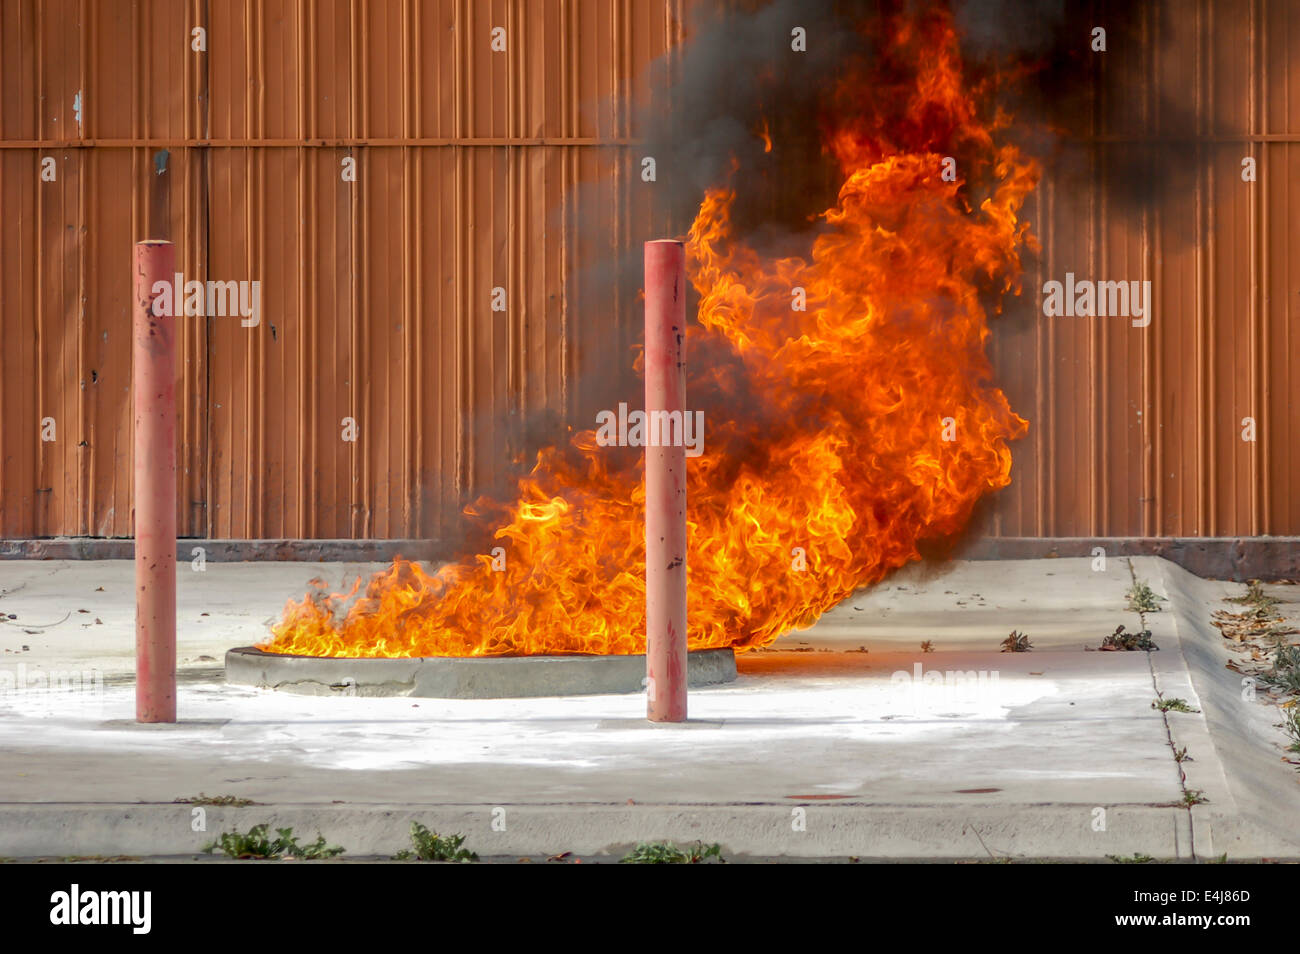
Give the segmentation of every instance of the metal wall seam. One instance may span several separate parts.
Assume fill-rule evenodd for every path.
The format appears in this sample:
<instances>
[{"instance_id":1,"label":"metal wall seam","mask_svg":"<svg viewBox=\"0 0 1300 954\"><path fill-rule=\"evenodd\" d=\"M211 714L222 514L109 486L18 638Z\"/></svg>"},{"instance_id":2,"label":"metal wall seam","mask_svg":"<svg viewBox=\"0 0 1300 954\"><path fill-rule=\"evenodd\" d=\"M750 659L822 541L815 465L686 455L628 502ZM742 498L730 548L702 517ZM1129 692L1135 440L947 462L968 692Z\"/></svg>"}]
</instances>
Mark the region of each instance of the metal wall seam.
<instances>
[{"instance_id":1,"label":"metal wall seam","mask_svg":"<svg viewBox=\"0 0 1300 954\"><path fill-rule=\"evenodd\" d=\"M1143 460L1142 505L1141 509L1142 533L1147 536L1158 535L1161 517L1158 505L1160 498L1159 489L1162 464L1162 410L1159 396L1162 392L1162 366L1160 362L1157 332L1143 337L1142 353L1143 379L1143 420L1142 424ZM1160 9L1153 6L1144 20L1144 48L1149 51L1146 78L1147 85L1145 127L1156 128L1158 108L1155 96L1159 67L1153 48L1153 38L1160 35ZM1160 210L1156 207L1143 218L1144 273L1152 282L1152 288L1157 287L1159 264L1161 260L1160 233Z\"/></svg>"},{"instance_id":2,"label":"metal wall seam","mask_svg":"<svg viewBox=\"0 0 1300 954\"><path fill-rule=\"evenodd\" d=\"M1207 356L1207 307L1210 291L1207 275L1213 260L1209 250L1208 225L1208 191L1205 181L1209 174L1203 159L1204 146L1198 143L1196 156L1198 172L1196 182L1197 288L1196 311L1196 356L1195 360L1197 424L1196 486L1197 516L1193 533L1209 535L1213 532L1209 513L1213 495L1211 486L1213 479L1212 459L1213 452L1209 429L1208 392L1209 360ZM1198 0L1196 7L1197 39L1195 50L1195 103L1198 133L1203 132L1207 101L1205 72L1207 0Z\"/></svg>"},{"instance_id":3,"label":"metal wall seam","mask_svg":"<svg viewBox=\"0 0 1300 954\"><path fill-rule=\"evenodd\" d=\"M47 453L42 433L48 405L46 396L44 358L46 350L46 339L44 332L45 301L41 266L46 248L44 230L44 189L35 189L34 194L34 225L36 232L34 245L36 264L34 272L36 383L37 412L40 422L36 438L42 442L37 446L33 462L34 472L32 502L35 512L31 522L37 535L51 535L50 498L40 496L51 491L45 488L46 459ZM46 88L43 49L42 8L38 5L33 11L33 19L35 62L38 90L43 92ZM38 109L35 114L37 137L44 137L44 112ZM39 163L32 162L32 173Z\"/></svg>"},{"instance_id":4,"label":"metal wall seam","mask_svg":"<svg viewBox=\"0 0 1300 954\"><path fill-rule=\"evenodd\" d=\"M1257 180L1251 190L1256 212L1252 233L1256 240L1252 255L1253 261L1255 320L1254 324L1255 342L1252 364L1255 381L1254 396L1257 415L1262 415L1265 425L1258 445L1252 449L1253 481L1257 498L1250 530L1252 535L1271 533L1271 505L1267 463L1274 445L1273 419L1267 408L1267 396L1269 392L1270 338L1266 295L1269 281L1269 263L1271 256L1269 241L1269 210L1261 183L1268 181L1267 145L1257 149L1251 146L1251 155L1256 157ZM1258 45L1252 42L1250 67L1252 102L1250 133L1268 134L1268 85L1265 79L1268 61L1268 31L1261 28L1263 0L1251 0L1251 33Z\"/></svg>"}]
</instances>

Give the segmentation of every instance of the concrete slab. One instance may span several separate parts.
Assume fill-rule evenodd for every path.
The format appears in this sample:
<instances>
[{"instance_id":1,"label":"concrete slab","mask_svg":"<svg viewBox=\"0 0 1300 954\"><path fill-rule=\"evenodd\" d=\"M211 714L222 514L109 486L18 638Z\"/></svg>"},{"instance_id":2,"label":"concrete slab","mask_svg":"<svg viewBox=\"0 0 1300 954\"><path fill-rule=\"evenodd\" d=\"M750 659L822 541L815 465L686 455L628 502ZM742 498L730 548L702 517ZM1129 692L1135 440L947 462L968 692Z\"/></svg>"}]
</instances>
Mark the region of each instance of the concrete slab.
<instances>
[{"instance_id":1,"label":"concrete slab","mask_svg":"<svg viewBox=\"0 0 1300 954\"><path fill-rule=\"evenodd\" d=\"M109 676L134 672L134 573L132 561L100 561L5 561L0 564L0 614L8 621L0 624L0 665L15 666L25 658L50 667L72 670L100 670ZM222 563L207 559L197 571L192 563L180 563L177 573L178 627L178 669L220 670L226 650L268 639L268 626L279 618L287 599L303 597L310 579L320 578L336 589L346 591L358 576L364 580L388 564L252 563Z\"/></svg>"},{"instance_id":2,"label":"concrete slab","mask_svg":"<svg viewBox=\"0 0 1300 954\"><path fill-rule=\"evenodd\" d=\"M640 695L492 700L324 699L225 685L213 663L231 644L215 634L237 630L244 644L317 569L339 584L342 567L212 565L182 584L181 637L186 665L176 726L134 726L131 681L130 564L4 566L0 611L47 623L86 604L102 624L59 623L16 653L6 624L0 672L78 663L104 666L105 679L87 689L0 691L0 855L97 854L170 855L192 851L207 838L179 796L234 794L262 803L247 808L205 808L207 833L269 821L326 837L356 853L388 854L403 845L410 819L464 834L479 854L617 853L638 839L721 841L726 853L760 856L898 858L1006 857L1095 858L1139 852L1159 858L1300 856L1291 823L1300 804L1295 770L1279 760L1281 734L1230 701L1237 679L1214 654L1219 634L1186 617L1219 591L1160 562L1116 561L1095 573L1089 560L962 564L897 576L764 652L741 655L736 683L692 692L689 724L648 726ZM1170 599L1164 614L1149 614L1160 653L1089 653L1120 622L1139 628L1123 599L1135 571ZM1189 698L1202 713L1167 717L1150 707L1157 690ZM1012 627L1030 633L1034 653L999 653L996 646ZM1171 734L1193 751L1186 785L1170 749ZM1211 800L1189 811L1181 802L1186 786L1204 789Z\"/></svg>"},{"instance_id":3,"label":"concrete slab","mask_svg":"<svg viewBox=\"0 0 1300 954\"><path fill-rule=\"evenodd\" d=\"M252 647L240 647L226 652L225 678L228 683L315 695L469 699L519 698L642 692L646 684L646 655L590 656L467 657L350 658L338 657L310 657L267 653ZM688 652L687 677L690 689L735 681L735 658L731 648Z\"/></svg>"},{"instance_id":4,"label":"concrete slab","mask_svg":"<svg viewBox=\"0 0 1300 954\"><path fill-rule=\"evenodd\" d=\"M1035 651L1095 649L1121 623L1131 630L1140 629L1141 618L1128 610L1125 593L1132 583L1128 560L1111 558L1098 570L1091 559L1060 559L930 563L912 564L871 589L861 591L824 614L810 629L789 636L797 645L817 649L845 650L864 646L869 650L918 650L922 641L930 640L936 651L981 649L996 652L1012 628L1029 634Z\"/></svg>"}]
</instances>

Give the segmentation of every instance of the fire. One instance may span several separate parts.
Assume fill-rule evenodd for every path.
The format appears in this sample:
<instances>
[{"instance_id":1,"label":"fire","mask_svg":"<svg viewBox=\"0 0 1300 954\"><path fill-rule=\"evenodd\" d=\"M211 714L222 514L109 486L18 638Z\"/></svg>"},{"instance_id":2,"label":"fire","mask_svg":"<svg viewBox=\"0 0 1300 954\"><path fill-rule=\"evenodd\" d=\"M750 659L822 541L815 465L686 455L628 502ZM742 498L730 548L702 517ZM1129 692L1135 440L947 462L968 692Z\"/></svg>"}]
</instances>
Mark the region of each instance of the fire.
<instances>
[{"instance_id":1,"label":"fire","mask_svg":"<svg viewBox=\"0 0 1300 954\"><path fill-rule=\"evenodd\" d=\"M825 143L844 173L842 186L806 258L765 259L732 232L733 189L722 186L706 194L688 237L689 278L699 294L698 322L688 339L688 407L705 409L705 453L689 462L689 642L692 648L761 646L814 619L859 588L918 557L917 542L959 532L980 497L1010 483L1010 443L1028 429L990 379L986 302L1019 291L1020 252L1034 242L1017 213L1037 182L1038 166L1003 139L1008 117L981 118L982 82L965 82L952 21L941 11L885 24L891 43L866 75L853 76L834 95L837 119ZM470 556L432 572L402 558L370 580L362 595L317 592L288 604L267 651L328 656L403 656L634 653L644 652L644 487L640 468L624 465L587 430L541 453L512 504L481 502L471 513L505 515L495 535L505 554ZM958 175L942 175L953 156Z\"/></svg>"}]
</instances>

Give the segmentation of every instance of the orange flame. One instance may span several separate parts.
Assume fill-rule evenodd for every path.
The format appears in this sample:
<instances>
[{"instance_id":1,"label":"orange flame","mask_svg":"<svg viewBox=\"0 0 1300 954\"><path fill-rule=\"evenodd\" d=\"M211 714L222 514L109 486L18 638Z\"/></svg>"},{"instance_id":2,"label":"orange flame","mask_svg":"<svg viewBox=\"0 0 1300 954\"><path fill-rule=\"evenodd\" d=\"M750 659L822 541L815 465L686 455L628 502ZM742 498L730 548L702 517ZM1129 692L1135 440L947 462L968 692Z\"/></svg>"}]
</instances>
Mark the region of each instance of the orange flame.
<instances>
[{"instance_id":1,"label":"orange flame","mask_svg":"<svg viewBox=\"0 0 1300 954\"><path fill-rule=\"evenodd\" d=\"M812 621L855 590L918 557L917 541L959 532L979 497L1010 483L1010 447L1028 428L991 381L984 293L1019 292L1020 250L1034 243L1017 213L1037 182L1038 165L998 138L1007 117L981 122L976 90L964 87L955 31L941 12L889 24L892 41L874 76L854 78L834 94L850 111L829 135L828 147L843 170L844 182L808 257L766 260L730 232L734 191L722 187L707 193L688 236L688 269L699 296L699 329L691 331L689 405L706 408L705 454L688 461L690 648L760 646ZM574 435L572 447L543 450L496 535L505 551L504 568L487 554L467 558L432 572L402 558L370 580L361 599L318 591L288 605L266 650L326 656L472 656L644 652L644 486L640 469L617 469L591 429ZM941 174L948 156L961 157L962 176L951 182Z\"/></svg>"}]
</instances>

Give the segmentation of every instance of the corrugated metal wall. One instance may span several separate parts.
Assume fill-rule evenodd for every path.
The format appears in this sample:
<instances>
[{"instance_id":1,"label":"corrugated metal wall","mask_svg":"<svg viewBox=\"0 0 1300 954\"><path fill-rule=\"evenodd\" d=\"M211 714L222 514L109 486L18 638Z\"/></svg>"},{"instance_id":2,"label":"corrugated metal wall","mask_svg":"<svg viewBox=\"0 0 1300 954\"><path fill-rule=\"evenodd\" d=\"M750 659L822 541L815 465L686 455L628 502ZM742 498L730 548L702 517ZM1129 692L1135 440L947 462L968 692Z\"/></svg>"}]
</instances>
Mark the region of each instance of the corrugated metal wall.
<instances>
[{"instance_id":1,"label":"corrugated metal wall","mask_svg":"<svg viewBox=\"0 0 1300 954\"><path fill-rule=\"evenodd\" d=\"M601 247L626 245L633 157L626 95L637 77L676 40L680 5L652 0L221 0L3 0L0 4L0 220L0 305L4 355L0 392L0 536L130 535L129 268L132 241L145 237L146 186L154 149L171 150L171 232L186 279L261 280L265 320L254 330L222 317L184 323L181 533L222 537L407 537L437 535L462 498L492 479L502 460L501 411L567 406L575 346L587 325L627 320L610 302L585 314L562 294L573 262ZM597 221L588 207L609 210L592 234L575 235L572 220ZM40 182L42 157L57 161L57 181ZM491 290L506 288L508 311L491 311ZM190 49L195 26L206 28L207 52ZM41 441L40 421L55 418L57 440ZM341 440L344 417L357 421L359 440ZM357 182L342 179L342 158L356 158ZM505 28L505 52L491 49L495 27Z\"/></svg>"},{"instance_id":2,"label":"corrugated metal wall","mask_svg":"<svg viewBox=\"0 0 1300 954\"><path fill-rule=\"evenodd\" d=\"M1300 6L1292 0L1180 1L1142 9L1142 57L1097 58L1102 69L1126 71L1111 103L1098 103L1091 156L1092 189L1045 180L1028 212L1045 247L1038 268L1026 276L1025 294L1036 298L1044 283L1074 272L1079 278L1151 280L1153 322L1139 329L1122 318L1043 318L995 325L993 352L1012 405L1031 421L1030 436L1014 447L1013 484L994 505L993 533L1005 536L1222 536L1300 534L1300 332L1300 236ZM1153 143L1160 145L1155 175L1176 183L1152 210L1108 200L1117 166L1126 153ZM1242 157L1256 158L1257 182L1243 182ZM1243 418L1256 421L1257 440L1243 441ZM1193 130L1169 122L1175 111L1192 117Z\"/></svg>"},{"instance_id":3,"label":"corrugated metal wall","mask_svg":"<svg viewBox=\"0 0 1300 954\"><path fill-rule=\"evenodd\" d=\"M565 290L575 269L668 230L638 178L629 96L649 65L679 38L683 0L0 0L0 536L130 535L129 265L132 241L145 237L152 152L171 150L170 230L185 278L262 281L264 320L253 330L228 317L186 321L182 335L181 533L217 537L421 537L441 535L461 503L499 475L511 439L502 422L539 409L570 410L583 339L616 328L615 341L635 341L636 303L578 300ZM995 327L994 354L1013 405L1031 420L1030 438L1015 447L1014 485L991 508L990 531L1007 536L1300 534L1300 477L1292 461L1300 394L1300 346L1291 324L1300 303L1300 241L1290 238L1300 212L1300 75L1300 14L1291 0L1187 1L1179 17L1146 16L1146 58L1119 127L1099 123L1091 159L1100 184L1116 151L1160 133L1159 101L1169 94L1192 98L1201 123L1189 148L1208 154L1184 200L1144 215L1106 201L1106 191L1046 182L1029 212L1046 248L1024 294L1063 274L1154 281L1154 321L1143 330L1115 318L1006 320ZM1240 182L1241 156L1258 158L1259 182ZM360 440L341 441L342 418L356 419ZM1240 440L1245 416L1258 421L1258 442ZM190 50L193 27L206 29L207 52ZM506 312L489 307L495 286L507 290ZM57 180L40 181L45 156L56 159ZM506 51L491 50L492 28L505 27ZM340 177L344 157L356 159L357 182ZM43 442L41 420L54 418L57 439Z\"/></svg>"}]
</instances>

